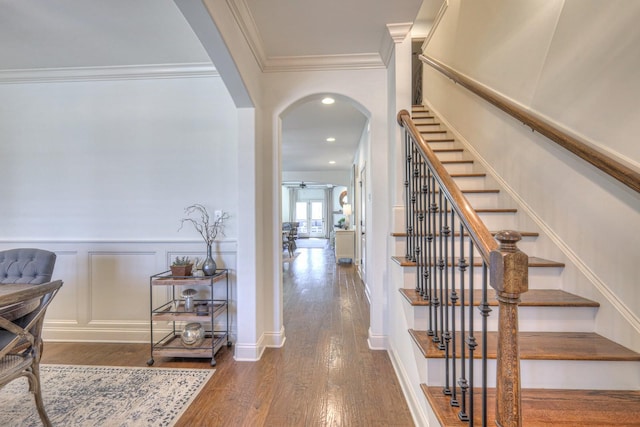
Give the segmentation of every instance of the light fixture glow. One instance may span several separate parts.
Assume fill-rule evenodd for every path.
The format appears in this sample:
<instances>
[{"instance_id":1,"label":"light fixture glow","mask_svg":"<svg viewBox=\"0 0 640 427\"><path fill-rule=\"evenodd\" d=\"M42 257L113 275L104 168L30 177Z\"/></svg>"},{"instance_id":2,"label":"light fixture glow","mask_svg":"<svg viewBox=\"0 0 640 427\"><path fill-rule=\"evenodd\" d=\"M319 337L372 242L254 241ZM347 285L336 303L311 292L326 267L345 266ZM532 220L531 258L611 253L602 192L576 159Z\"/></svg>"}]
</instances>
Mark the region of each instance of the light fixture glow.
<instances>
[{"instance_id":1,"label":"light fixture glow","mask_svg":"<svg viewBox=\"0 0 640 427\"><path fill-rule=\"evenodd\" d=\"M322 99L322 103L326 105L329 105L334 103L336 101L332 98L330 97L326 97Z\"/></svg>"},{"instance_id":2,"label":"light fixture glow","mask_svg":"<svg viewBox=\"0 0 640 427\"><path fill-rule=\"evenodd\" d=\"M330 163L328 164L335 164L336 162L332 160L328 162Z\"/></svg>"},{"instance_id":3,"label":"light fixture glow","mask_svg":"<svg viewBox=\"0 0 640 427\"><path fill-rule=\"evenodd\" d=\"M337 139L333 137L330 137L326 138L326 141L329 142L335 142L336 140Z\"/></svg>"}]
</instances>

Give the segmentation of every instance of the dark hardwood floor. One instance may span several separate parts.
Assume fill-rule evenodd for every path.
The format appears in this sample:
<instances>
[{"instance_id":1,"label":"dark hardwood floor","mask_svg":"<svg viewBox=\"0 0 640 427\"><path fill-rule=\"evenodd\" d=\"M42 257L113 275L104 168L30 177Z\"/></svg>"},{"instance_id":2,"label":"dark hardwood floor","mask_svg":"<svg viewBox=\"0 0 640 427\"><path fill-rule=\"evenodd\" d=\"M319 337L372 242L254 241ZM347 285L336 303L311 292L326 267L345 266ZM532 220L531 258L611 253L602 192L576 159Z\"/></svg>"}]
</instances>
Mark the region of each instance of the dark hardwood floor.
<instances>
[{"instance_id":1,"label":"dark hardwood floor","mask_svg":"<svg viewBox=\"0 0 640 427\"><path fill-rule=\"evenodd\" d=\"M218 354L216 372L197 398L180 419L176 426L413 426L413 422L386 351L370 351L366 343L369 324L369 309L363 285L351 264L337 265L329 248L298 248L299 254L292 263L284 263L284 319L287 341L282 349L267 349L258 362L235 362L231 349L223 347ZM149 344L54 343L46 342L42 363L132 366L145 366L149 356ZM210 368L209 359L177 359L157 357L152 369L159 367Z\"/></svg>"}]
</instances>

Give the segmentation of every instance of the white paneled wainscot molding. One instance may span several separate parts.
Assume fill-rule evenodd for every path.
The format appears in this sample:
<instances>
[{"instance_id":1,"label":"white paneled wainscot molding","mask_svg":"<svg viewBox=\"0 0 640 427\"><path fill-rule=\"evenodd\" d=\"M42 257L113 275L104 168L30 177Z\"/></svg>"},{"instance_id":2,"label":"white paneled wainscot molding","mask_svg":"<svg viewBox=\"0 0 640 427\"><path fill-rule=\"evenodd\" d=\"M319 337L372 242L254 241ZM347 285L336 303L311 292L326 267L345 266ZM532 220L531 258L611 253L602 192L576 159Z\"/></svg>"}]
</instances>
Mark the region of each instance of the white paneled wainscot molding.
<instances>
[{"instance_id":1,"label":"white paneled wainscot molding","mask_svg":"<svg viewBox=\"0 0 640 427\"><path fill-rule=\"evenodd\" d=\"M166 270L175 256L204 257L207 251L202 241L0 241L0 250L22 247L35 247L55 252L57 257L53 278L63 280L64 284L47 312L44 327L44 338L48 341L118 342L150 342L150 299L149 276ZM231 340L235 341L236 329L236 241L219 241L214 248L214 257L218 268L229 268ZM154 332L166 330L169 326L164 323L154 325ZM168 297L155 292L154 299Z\"/></svg>"}]
</instances>

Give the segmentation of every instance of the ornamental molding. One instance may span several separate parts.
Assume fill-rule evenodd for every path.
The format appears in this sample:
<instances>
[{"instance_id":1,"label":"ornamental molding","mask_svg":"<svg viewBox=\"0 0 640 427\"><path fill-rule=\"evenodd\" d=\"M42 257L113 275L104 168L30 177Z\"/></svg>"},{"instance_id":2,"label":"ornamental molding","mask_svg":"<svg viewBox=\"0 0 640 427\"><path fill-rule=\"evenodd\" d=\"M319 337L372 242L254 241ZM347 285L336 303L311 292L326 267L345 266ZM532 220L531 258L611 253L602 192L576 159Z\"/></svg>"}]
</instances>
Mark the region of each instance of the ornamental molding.
<instances>
[{"instance_id":1,"label":"ornamental molding","mask_svg":"<svg viewBox=\"0 0 640 427\"><path fill-rule=\"evenodd\" d=\"M392 39L395 43L399 43L403 42L409 33L413 25L410 21L406 23L401 23L387 24L387 28Z\"/></svg>"},{"instance_id":2,"label":"ornamental molding","mask_svg":"<svg viewBox=\"0 0 640 427\"><path fill-rule=\"evenodd\" d=\"M337 70L383 68L387 65L384 59L385 55L376 52L372 53L332 55L288 56L268 57L264 49L264 44L249 8L244 0L227 0L228 5L258 65L263 72L303 71L326 70Z\"/></svg>"},{"instance_id":3,"label":"ornamental molding","mask_svg":"<svg viewBox=\"0 0 640 427\"><path fill-rule=\"evenodd\" d=\"M220 77L212 63L192 63L190 64L161 64L126 66L86 67L74 67L6 70L0 70L0 84L50 83L55 82L106 81L119 80L156 79L179 78Z\"/></svg>"}]
</instances>

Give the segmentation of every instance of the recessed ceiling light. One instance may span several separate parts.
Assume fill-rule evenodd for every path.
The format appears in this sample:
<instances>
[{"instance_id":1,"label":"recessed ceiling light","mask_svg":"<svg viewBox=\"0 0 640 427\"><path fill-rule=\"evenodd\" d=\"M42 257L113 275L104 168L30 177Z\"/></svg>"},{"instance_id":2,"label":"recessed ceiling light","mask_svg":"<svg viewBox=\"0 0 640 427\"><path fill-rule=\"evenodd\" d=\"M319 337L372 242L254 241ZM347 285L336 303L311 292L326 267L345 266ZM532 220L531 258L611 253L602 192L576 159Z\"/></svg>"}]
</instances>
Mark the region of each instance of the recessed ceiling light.
<instances>
[{"instance_id":1,"label":"recessed ceiling light","mask_svg":"<svg viewBox=\"0 0 640 427\"><path fill-rule=\"evenodd\" d=\"M334 103L336 101L332 98L330 97L326 97L322 99L322 103L326 105L329 105Z\"/></svg>"},{"instance_id":2,"label":"recessed ceiling light","mask_svg":"<svg viewBox=\"0 0 640 427\"><path fill-rule=\"evenodd\" d=\"M333 137L329 137L325 140L328 142L334 142L337 140Z\"/></svg>"},{"instance_id":3,"label":"recessed ceiling light","mask_svg":"<svg viewBox=\"0 0 640 427\"><path fill-rule=\"evenodd\" d=\"M328 162L330 163L328 164L335 164L336 162L332 160Z\"/></svg>"}]
</instances>

